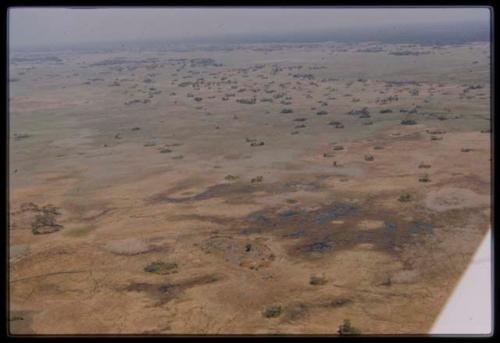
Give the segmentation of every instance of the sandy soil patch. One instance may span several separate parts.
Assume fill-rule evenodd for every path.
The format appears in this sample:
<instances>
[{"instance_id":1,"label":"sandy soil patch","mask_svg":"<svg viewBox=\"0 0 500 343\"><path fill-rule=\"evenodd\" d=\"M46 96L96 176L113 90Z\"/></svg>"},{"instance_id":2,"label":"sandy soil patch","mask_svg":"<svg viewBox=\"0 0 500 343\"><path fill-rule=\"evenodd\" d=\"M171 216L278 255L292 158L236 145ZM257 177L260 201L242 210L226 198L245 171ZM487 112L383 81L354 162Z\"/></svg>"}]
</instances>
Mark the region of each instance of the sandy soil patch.
<instances>
[{"instance_id":1,"label":"sandy soil patch","mask_svg":"<svg viewBox=\"0 0 500 343\"><path fill-rule=\"evenodd\" d=\"M110 241L103 246L105 250L118 255L135 255L142 254L153 251L157 248L155 245L150 244L144 240L133 238L127 239Z\"/></svg>"},{"instance_id":2,"label":"sandy soil patch","mask_svg":"<svg viewBox=\"0 0 500 343\"><path fill-rule=\"evenodd\" d=\"M374 230L383 227L384 223L383 221L379 220L363 220L358 224L358 228L361 230Z\"/></svg>"},{"instance_id":3,"label":"sandy soil patch","mask_svg":"<svg viewBox=\"0 0 500 343\"><path fill-rule=\"evenodd\" d=\"M472 190L452 187L447 187L429 193L425 200L425 205L430 209L437 211L445 211L454 209L471 208L485 206L489 205L490 201L490 197L486 195L482 195L474 192Z\"/></svg>"},{"instance_id":4,"label":"sandy soil patch","mask_svg":"<svg viewBox=\"0 0 500 343\"><path fill-rule=\"evenodd\" d=\"M391 278L391 282L396 283L400 283L404 284L409 283L414 283L418 281L419 276L419 272L415 270L404 270L394 274Z\"/></svg>"},{"instance_id":5,"label":"sandy soil patch","mask_svg":"<svg viewBox=\"0 0 500 343\"><path fill-rule=\"evenodd\" d=\"M11 262L15 262L22 259L24 257L29 253L30 249L29 245L23 244L19 244L21 245L13 245L9 247L10 260Z\"/></svg>"}]
</instances>

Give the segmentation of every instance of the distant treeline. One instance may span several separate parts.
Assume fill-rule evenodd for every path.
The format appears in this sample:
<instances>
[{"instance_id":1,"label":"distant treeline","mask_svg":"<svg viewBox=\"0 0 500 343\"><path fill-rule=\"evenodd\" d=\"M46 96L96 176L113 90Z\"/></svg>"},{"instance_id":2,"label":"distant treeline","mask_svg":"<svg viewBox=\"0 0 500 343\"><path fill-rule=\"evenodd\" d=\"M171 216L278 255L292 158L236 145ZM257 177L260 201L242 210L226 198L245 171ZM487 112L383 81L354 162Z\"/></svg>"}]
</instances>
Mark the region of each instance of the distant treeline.
<instances>
[{"instance_id":1,"label":"distant treeline","mask_svg":"<svg viewBox=\"0 0 500 343\"><path fill-rule=\"evenodd\" d=\"M475 41L490 41L490 26L489 22L467 22L469 23L437 24L431 25L427 24L411 25L399 25L379 27L363 27L361 23L359 27L330 30L302 32L297 32L293 34L245 35L234 36L224 41L234 43L282 42L286 43L299 42L319 42L332 41L346 43L351 43L370 42L375 41L383 43L408 44L436 45L459 44Z\"/></svg>"},{"instance_id":2,"label":"distant treeline","mask_svg":"<svg viewBox=\"0 0 500 343\"><path fill-rule=\"evenodd\" d=\"M206 49L219 48L233 44L268 43L309 43L332 42L350 43L373 42L403 44L439 45L462 44L475 41L490 41L490 22L470 22L446 24L390 25L375 27L364 26L360 24L356 27L316 31L309 31L289 33L249 34L227 34L222 37L217 37L198 39L191 39L172 41L157 40L127 41L69 44L49 46L16 48L11 50L18 51L35 51L39 50L50 51L66 50L94 52L103 51L130 50L187 51L195 47L200 47Z\"/></svg>"}]
</instances>

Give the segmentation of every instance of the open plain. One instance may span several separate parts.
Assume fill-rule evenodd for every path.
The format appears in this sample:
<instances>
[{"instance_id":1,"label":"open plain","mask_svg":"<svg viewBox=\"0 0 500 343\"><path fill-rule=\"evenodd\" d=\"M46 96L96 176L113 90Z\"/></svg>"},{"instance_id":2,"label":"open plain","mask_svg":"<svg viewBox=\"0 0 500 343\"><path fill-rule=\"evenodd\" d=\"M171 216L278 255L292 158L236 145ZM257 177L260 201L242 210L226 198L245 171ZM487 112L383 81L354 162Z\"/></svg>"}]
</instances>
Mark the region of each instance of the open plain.
<instances>
[{"instance_id":1,"label":"open plain","mask_svg":"<svg viewBox=\"0 0 500 343\"><path fill-rule=\"evenodd\" d=\"M254 44L178 49L37 52L10 54L9 218L9 300L11 333L22 334L335 334L346 319L362 334L427 334L490 225L491 152L490 145L490 45L486 42L446 45L359 43L326 43Z\"/></svg>"}]
</instances>

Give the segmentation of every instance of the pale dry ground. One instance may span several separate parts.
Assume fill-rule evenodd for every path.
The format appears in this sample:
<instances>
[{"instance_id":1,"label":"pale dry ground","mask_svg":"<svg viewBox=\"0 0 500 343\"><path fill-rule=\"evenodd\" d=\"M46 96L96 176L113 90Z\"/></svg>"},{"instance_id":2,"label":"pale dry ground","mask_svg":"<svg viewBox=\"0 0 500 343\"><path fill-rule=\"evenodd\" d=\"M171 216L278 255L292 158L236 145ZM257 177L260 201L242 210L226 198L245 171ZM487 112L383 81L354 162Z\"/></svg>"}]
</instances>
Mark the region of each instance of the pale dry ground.
<instances>
[{"instance_id":1,"label":"pale dry ground","mask_svg":"<svg viewBox=\"0 0 500 343\"><path fill-rule=\"evenodd\" d=\"M475 43L462 46L429 47L385 45L382 53L359 52L370 44L264 45L246 46L230 51L59 54L64 64L12 63L10 90L10 304L12 333L74 334L131 333L236 333L240 334L303 333L334 334L345 318L364 333L427 333L489 226L490 216L490 133L489 74L489 44ZM55 216L60 231L34 235L31 228L41 213L31 203L40 208L52 203L61 213ZM143 269L155 260L178 264L173 273L155 274ZM189 66L191 58L212 58L223 66ZM139 61L135 64L91 65L116 58ZM283 308L279 316L267 319L262 312L273 305ZM416 56L388 55L397 49L430 53ZM369 119L345 113L365 107L370 111ZM310 276L322 276L327 282L311 286ZM239 104L235 99L255 97L256 104ZM178 84L200 78L199 88ZM313 74L313 80L293 78L293 74ZM151 99L150 103L124 104L133 99ZM399 99L382 104L376 100L397 95ZM417 125L400 125L402 119L414 119ZM398 200L402 192L411 195L407 203ZM271 103L259 100L283 93ZM342 122L343 129L328 124L333 120ZM391 84L387 81L413 81L419 83ZM417 114L400 113L417 107ZM427 173L430 182L418 181ZM280 113L285 108L293 109L293 113ZM478 84L481 88L463 91ZM262 175L261 182L250 182Z\"/></svg>"}]
</instances>

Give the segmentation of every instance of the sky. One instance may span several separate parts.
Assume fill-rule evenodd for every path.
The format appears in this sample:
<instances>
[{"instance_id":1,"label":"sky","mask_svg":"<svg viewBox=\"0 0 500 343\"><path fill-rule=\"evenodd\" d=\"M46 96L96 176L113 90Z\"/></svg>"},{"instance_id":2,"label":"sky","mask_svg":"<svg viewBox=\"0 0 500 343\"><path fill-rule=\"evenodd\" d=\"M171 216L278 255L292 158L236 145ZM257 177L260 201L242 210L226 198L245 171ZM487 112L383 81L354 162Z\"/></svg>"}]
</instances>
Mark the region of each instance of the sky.
<instances>
[{"instance_id":1,"label":"sky","mask_svg":"<svg viewBox=\"0 0 500 343\"><path fill-rule=\"evenodd\" d=\"M289 33L316 30L340 29L363 26L404 25L418 24L476 22L489 22L489 8L327 8L168 8L53 8L19 8L9 8L9 41L12 47L100 42L150 40L178 41L184 39L208 38L239 34L258 34Z\"/></svg>"}]
</instances>

